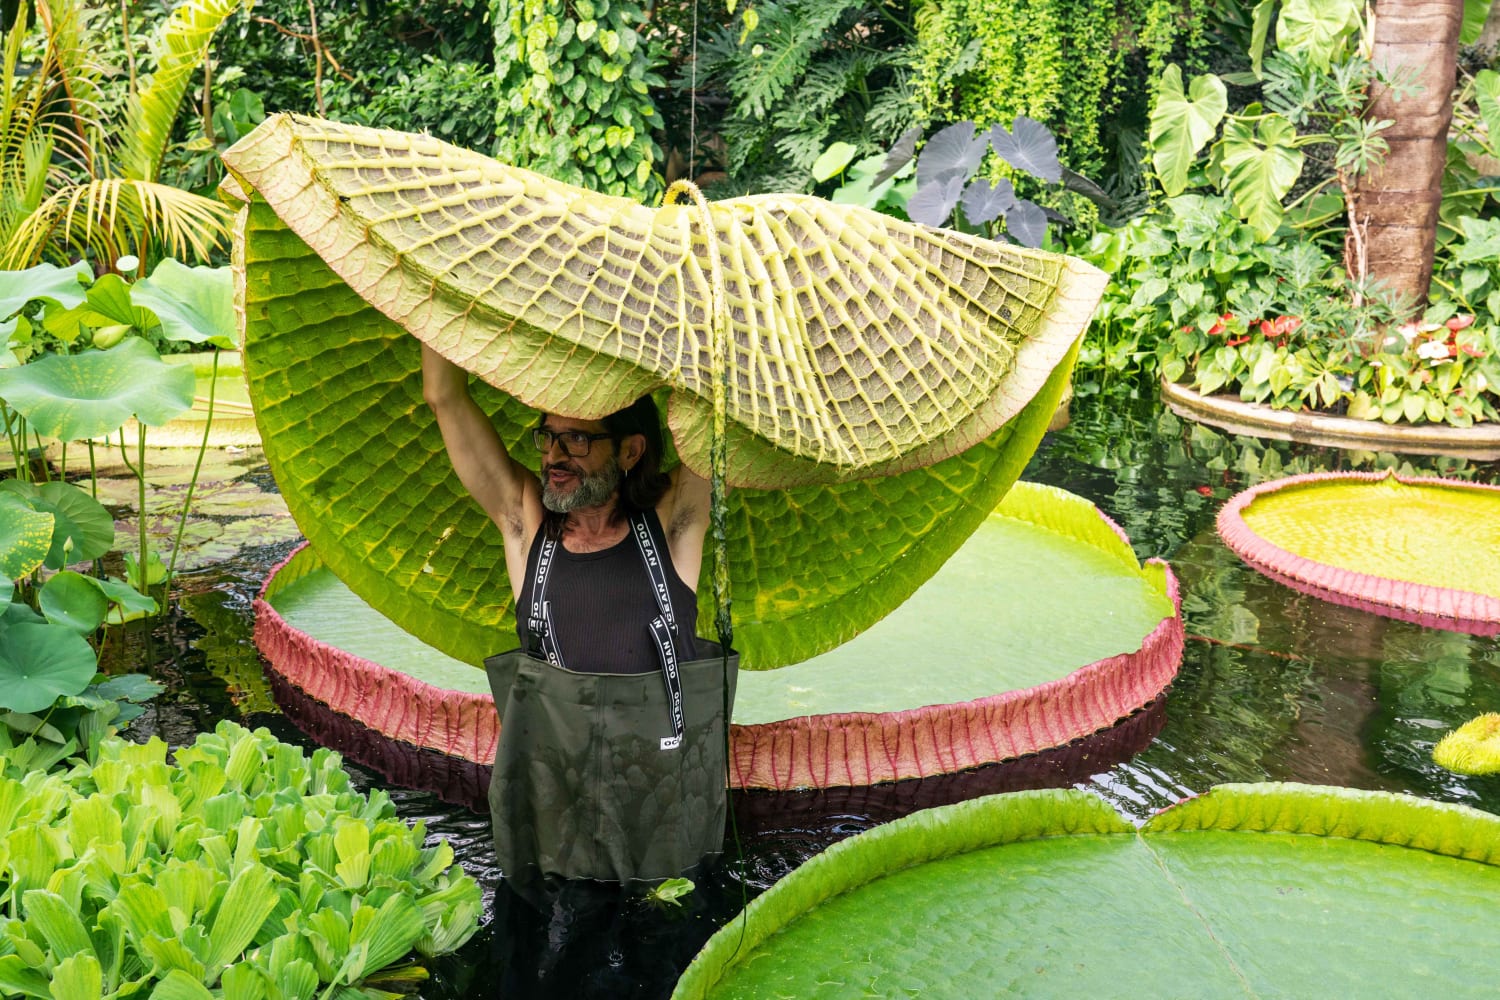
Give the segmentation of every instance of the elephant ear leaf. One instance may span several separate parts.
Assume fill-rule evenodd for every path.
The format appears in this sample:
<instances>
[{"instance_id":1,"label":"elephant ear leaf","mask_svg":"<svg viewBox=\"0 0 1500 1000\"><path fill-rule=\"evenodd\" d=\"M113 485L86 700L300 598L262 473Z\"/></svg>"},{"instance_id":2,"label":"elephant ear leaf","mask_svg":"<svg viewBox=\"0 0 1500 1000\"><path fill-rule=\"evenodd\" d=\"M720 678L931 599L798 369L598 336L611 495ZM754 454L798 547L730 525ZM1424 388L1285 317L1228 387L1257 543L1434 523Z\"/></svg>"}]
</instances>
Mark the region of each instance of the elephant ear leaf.
<instances>
[{"instance_id":1,"label":"elephant ear leaf","mask_svg":"<svg viewBox=\"0 0 1500 1000\"><path fill-rule=\"evenodd\" d=\"M378 611L442 651L473 664L510 643L510 589L498 533L454 477L421 391L419 340L477 376L472 390L512 456L535 467L529 436L538 409L586 418L607 414L650 392L666 404L676 459L706 471L711 419L708 233L718 242L735 358L729 404L729 551L737 642L746 666L770 667L798 661L846 640L888 612L942 564L997 503L1032 453L1063 391L1078 341L1102 287L1103 274L1079 262L798 196L747 197L697 208L645 206L576 189L419 136L278 116L225 154L234 175L225 192L237 201L235 277L247 377L268 459L297 522L331 570Z\"/></svg>"}]
</instances>

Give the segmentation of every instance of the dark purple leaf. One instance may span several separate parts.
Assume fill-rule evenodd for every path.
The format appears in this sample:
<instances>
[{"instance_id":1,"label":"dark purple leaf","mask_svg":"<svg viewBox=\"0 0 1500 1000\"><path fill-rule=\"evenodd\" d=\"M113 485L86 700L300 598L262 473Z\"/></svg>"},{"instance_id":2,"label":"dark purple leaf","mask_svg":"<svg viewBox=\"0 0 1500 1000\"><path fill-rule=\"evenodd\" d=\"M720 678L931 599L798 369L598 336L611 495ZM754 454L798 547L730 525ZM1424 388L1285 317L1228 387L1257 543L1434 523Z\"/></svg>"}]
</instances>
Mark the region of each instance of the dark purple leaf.
<instances>
[{"instance_id":1,"label":"dark purple leaf","mask_svg":"<svg viewBox=\"0 0 1500 1000\"><path fill-rule=\"evenodd\" d=\"M1090 179L1067 168L1063 168L1062 179L1065 188L1079 193L1106 210L1114 210L1117 206L1117 202L1105 191Z\"/></svg>"},{"instance_id":2,"label":"dark purple leaf","mask_svg":"<svg viewBox=\"0 0 1500 1000\"><path fill-rule=\"evenodd\" d=\"M974 137L974 122L962 121L944 128L932 136L924 147L917 162L917 179L919 189L930 183L944 184L955 177L966 181L981 161L987 149L987 136Z\"/></svg>"},{"instance_id":3,"label":"dark purple leaf","mask_svg":"<svg viewBox=\"0 0 1500 1000\"><path fill-rule=\"evenodd\" d=\"M970 222L976 224L988 222L1004 216L1016 203L1014 188L1009 180L1003 179L992 185L987 180L979 179L969 186L961 198L965 217Z\"/></svg>"},{"instance_id":4,"label":"dark purple leaf","mask_svg":"<svg viewBox=\"0 0 1500 1000\"><path fill-rule=\"evenodd\" d=\"M1028 200L1020 199L1006 216L1006 226L1009 233L1021 244L1028 247L1039 248L1045 239L1047 228L1046 212L1039 206Z\"/></svg>"},{"instance_id":5,"label":"dark purple leaf","mask_svg":"<svg viewBox=\"0 0 1500 1000\"><path fill-rule=\"evenodd\" d=\"M934 182L920 186L906 204L906 213L911 220L928 226L939 227L944 224L957 204L965 186L965 176L954 176L943 182Z\"/></svg>"},{"instance_id":6,"label":"dark purple leaf","mask_svg":"<svg viewBox=\"0 0 1500 1000\"><path fill-rule=\"evenodd\" d=\"M1000 125L994 126L988 134L989 143L997 154L1014 168L1049 182L1058 182L1062 176L1062 168L1058 160L1056 142L1051 132L1042 124L1024 116L1018 116L1014 123L1014 132L1008 132Z\"/></svg>"},{"instance_id":7,"label":"dark purple leaf","mask_svg":"<svg viewBox=\"0 0 1500 1000\"><path fill-rule=\"evenodd\" d=\"M915 145L922 133L922 126L913 126L904 132L892 147L878 172L871 181L869 186L872 190L901 170L915 156Z\"/></svg>"}]
</instances>

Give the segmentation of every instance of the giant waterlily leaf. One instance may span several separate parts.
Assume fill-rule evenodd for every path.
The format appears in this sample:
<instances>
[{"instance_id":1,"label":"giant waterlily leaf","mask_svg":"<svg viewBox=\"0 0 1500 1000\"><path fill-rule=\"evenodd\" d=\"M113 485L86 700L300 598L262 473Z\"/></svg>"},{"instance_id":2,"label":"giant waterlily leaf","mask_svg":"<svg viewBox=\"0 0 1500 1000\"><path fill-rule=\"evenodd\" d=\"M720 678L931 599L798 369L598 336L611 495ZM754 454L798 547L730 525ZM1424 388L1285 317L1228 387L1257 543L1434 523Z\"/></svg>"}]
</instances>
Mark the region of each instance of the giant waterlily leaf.
<instances>
[{"instance_id":1,"label":"giant waterlily leaf","mask_svg":"<svg viewBox=\"0 0 1500 1000\"><path fill-rule=\"evenodd\" d=\"M777 883L711 939L680 980L673 1000L783 996L1180 996L1237 998L1303 995L1316 969L1316 993L1332 996L1485 996L1493 992L1493 966L1483 949L1455 947L1454 929L1489 925L1500 916L1500 818L1476 810L1388 794L1309 785L1227 785L1158 814L1137 833L1094 796L1074 791L1020 792L921 811L835 845Z\"/></svg>"},{"instance_id":2,"label":"giant waterlily leaf","mask_svg":"<svg viewBox=\"0 0 1500 1000\"><path fill-rule=\"evenodd\" d=\"M713 287L720 277L727 299L731 483L759 487L835 481L923 466L977 444L1025 407L1077 340L1102 289L1105 276L1087 264L806 197L777 195L654 209L565 185L423 136L372 130L283 115L270 119L224 155L239 181L360 296L425 343L529 406L578 417L601 417L662 386L671 390L670 426L683 461L706 473L711 418ZM282 304L303 308L322 291L286 274L274 288Z\"/></svg>"},{"instance_id":3,"label":"giant waterlily leaf","mask_svg":"<svg viewBox=\"0 0 1500 1000\"><path fill-rule=\"evenodd\" d=\"M445 652L473 664L511 643L510 590L498 533L452 475L436 426L421 397L419 337L481 377L473 393L518 459L535 462L524 443L539 406L581 416L606 413L647 391L670 396L669 421L677 451L695 469L707 469L707 264L688 250L699 217L683 208L651 209L569 188L423 138L279 117L255 132L228 159L254 193L237 221L235 269L244 320L245 368L266 453L294 517L330 568L376 610ZM718 203L712 210L725 265L738 360L729 441L731 482L797 488L735 490L730 499L729 544L737 642L746 666L770 667L805 659L857 634L916 589L981 522L1025 465L1061 395L1098 277L1063 258L1010 248L805 198L777 197ZM957 372L973 361L974 375L1007 356L994 396L976 407L955 401ZM989 358L937 349L944 315ZM896 262L888 281L855 265L874 258ZM890 318L903 302L926 318L898 328ZM891 390L872 407L856 374ZM909 409L895 392L900 385L931 390ZM756 282L773 272L785 276L784 295ZM872 438L860 437L877 417L891 421ZM837 307L820 317L817 296L826 293ZM998 415L999 427L969 438ZM949 374L926 376L928 362Z\"/></svg>"},{"instance_id":4,"label":"giant waterlily leaf","mask_svg":"<svg viewBox=\"0 0 1500 1000\"><path fill-rule=\"evenodd\" d=\"M51 355L17 368L0 370L0 397L29 420L36 433L65 440L90 438L112 432L133 416L152 427L162 425L192 405L194 379L190 369L164 364L146 340L130 336L113 349L69 355Z\"/></svg>"}]
</instances>

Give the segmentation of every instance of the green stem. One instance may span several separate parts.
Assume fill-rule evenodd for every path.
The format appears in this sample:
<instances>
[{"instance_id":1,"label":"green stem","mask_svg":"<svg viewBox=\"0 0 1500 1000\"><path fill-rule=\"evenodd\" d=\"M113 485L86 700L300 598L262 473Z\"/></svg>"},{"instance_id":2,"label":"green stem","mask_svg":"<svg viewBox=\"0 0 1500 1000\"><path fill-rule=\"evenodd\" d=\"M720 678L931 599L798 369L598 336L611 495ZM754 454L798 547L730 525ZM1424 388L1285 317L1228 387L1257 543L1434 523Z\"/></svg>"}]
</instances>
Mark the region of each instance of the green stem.
<instances>
[{"instance_id":1,"label":"green stem","mask_svg":"<svg viewBox=\"0 0 1500 1000\"><path fill-rule=\"evenodd\" d=\"M210 380L207 417L203 436L182 509L180 513L167 573L168 587L174 579L176 561L181 548L183 532L209 439L214 410L216 382L220 350L215 346L213 353L213 361Z\"/></svg>"},{"instance_id":2,"label":"green stem","mask_svg":"<svg viewBox=\"0 0 1500 1000\"><path fill-rule=\"evenodd\" d=\"M122 462L131 473L139 479L144 474L131 464L126 448L124 436L123 427L120 430L119 444Z\"/></svg>"},{"instance_id":3,"label":"green stem","mask_svg":"<svg viewBox=\"0 0 1500 1000\"><path fill-rule=\"evenodd\" d=\"M13 421L11 409L0 399L0 423L3 423L12 454L16 477L19 480L24 479L22 472L24 465L22 456L24 449L18 445L15 429L13 429L13 423L18 424L21 418L17 414Z\"/></svg>"},{"instance_id":4,"label":"green stem","mask_svg":"<svg viewBox=\"0 0 1500 1000\"><path fill-rule=\"evenodd\" d=\"M66 481L67 471L67 443L65 440L61 445L60 472L60 479Z\"/></svg>"},{"instance_id":5,"label":"green stem","mask_svg":"<svg viewBox=\"0 0 1500 1000\"><path fill-rule=\"evenodd\" d=\"M1448 198L1459 197L1477 194L1491 194L1500 193L1500 187L1493 186L1489 187L1468 189L1452 192L1444 192L1443 197Z\"/></svg>"},{"instance_id":6,"label":"green stem","mask_svg":"<svg viewBox=\"0 0 1500 1000\"><path fill-rule=\"evenodd\" d=\"M35 439L38 451L42 453L42 458L41 465L43 482L50 482L50 469L45 456L45 450L40 433L33 428L32 433Z\"/></svg>"},{"instance_id":7,"label":"green stem","mask_svg":"<svg viewBox=\"0 0 1500 1000\"><path fill-rule=\"evenodd\" d=\"M97 500L97 471L95 450L93 440L89 439L87 444L89 456L89 463L91 478L91 492L94 499Z\"/></svg>"},{"instance_id":8,"label":"green stem","mask_svg":"<svg viewBox=\"0 0 1500 1000\"><path fill-rule=\"evenodd\" d=\"M138 470L137 475L138 491L138 541L139 545L138 568L136 587L143 594L148 593L148 576L146 565L148 550L146 506L146 483L144 478L145 458L145 424L138 421Z\"/></svg>"}]
</instances>

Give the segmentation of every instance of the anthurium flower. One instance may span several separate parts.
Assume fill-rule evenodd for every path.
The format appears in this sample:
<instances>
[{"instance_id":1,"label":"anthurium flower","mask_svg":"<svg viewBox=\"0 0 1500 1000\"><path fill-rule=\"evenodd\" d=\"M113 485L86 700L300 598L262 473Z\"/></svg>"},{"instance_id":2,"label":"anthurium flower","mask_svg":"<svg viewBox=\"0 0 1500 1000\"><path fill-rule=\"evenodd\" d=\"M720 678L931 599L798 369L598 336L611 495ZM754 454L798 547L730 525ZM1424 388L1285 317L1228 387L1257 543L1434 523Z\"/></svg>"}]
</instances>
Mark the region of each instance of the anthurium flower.
<instances>
[{"instance_id":1,"label":"anthurium flower","mask_svg":"<svg viewBox=\"0 0 1500 1000\"><path fill-rule=\"evenodd\" d=\"M1447 344L1442 341L1430 340L1424 342L1417 347L1416 353L1418 357L1432 361L1445 359L1449 356Z\"/></svg>"},{"instance_id":2,"label":"anthurium flower","mask_svg":"<svg viewBox=\"0 0 1500 1000\"><path fill-rule=\"evenodd\" d=\"M1465 329L1474 323L1475 319L1474 315L1466 315L1460 314L1448 319L1444 325L1451 331L1456 332Z\"/></svg>"}]
</instances>

